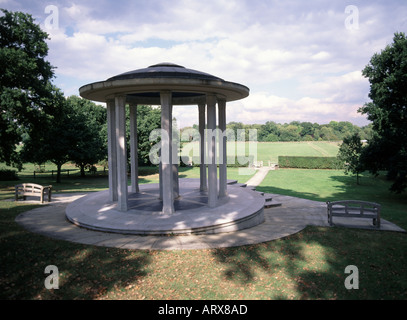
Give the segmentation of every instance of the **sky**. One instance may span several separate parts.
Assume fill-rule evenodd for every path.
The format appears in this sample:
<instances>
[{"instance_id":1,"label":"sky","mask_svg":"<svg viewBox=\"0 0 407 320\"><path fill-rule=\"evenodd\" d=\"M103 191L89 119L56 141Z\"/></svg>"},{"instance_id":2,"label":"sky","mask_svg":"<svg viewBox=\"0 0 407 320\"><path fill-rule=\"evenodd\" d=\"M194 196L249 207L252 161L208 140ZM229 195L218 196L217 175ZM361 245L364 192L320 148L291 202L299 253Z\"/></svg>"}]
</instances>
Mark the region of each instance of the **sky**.
<instances>
[{"instance_id":1,"label":"sky","mask_svg":"<svg viewBox=\"0 0 407 320\"><path fill-rule=\"evenodd\" d=\"M228 81L240 83L250 88L250 94L247 98L227 104L227 122L235 121L247 124L262 124L268 121L287 123L294 121L306 121L324 124L333 121L349 121L360 126L369 124L366 116L357 112L359 108L369 101L369 82L361 73L373 55L392 43L395 32L407 32L407 0L348 0L295 0L197 0L71 0L51 1L29 0L0 0L0 8L29 13L49 36L49 53L47 59L55 68L54 84L62 90L66 96L79 95L79 88L86 84L103 80L121 73L146 67L163 62L170 62L192 69L212 74ZM180 128L198 123L197 106L174 106L174 115Z\"/></svg>"}]
</instances>

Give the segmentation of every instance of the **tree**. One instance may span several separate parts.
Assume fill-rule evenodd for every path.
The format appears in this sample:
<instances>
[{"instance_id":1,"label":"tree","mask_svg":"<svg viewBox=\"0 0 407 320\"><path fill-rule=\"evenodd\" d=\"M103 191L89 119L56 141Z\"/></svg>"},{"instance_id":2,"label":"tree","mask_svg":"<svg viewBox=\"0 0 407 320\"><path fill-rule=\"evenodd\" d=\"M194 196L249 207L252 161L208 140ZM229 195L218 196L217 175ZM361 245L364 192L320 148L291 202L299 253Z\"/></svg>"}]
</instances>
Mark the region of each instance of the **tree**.
<instances>
[{"instance_id":1,"label":"tree","mask_svg":"<svg viewBox=\"0 0 407 320\"><path fill-rule=\"evenodd\" d=\"M352 135L344 138L342 143L340 146L338 153L338 158L345 163L345 174L351 173L356 175L357 181L358 186L359 184L359 174L364 171L363 166L360 159L362 152L363 145L360 138L359 134L356 133Z\"/></svg>"},{"instance_id":2,"label":"tree","mask_svg":"<svg viewBox=\"0 0 407 320\"><path fill-rule=\"evenodd\" d=\"M140 166L151 165L149 158L149 153L152 147L156 142L151 142L149 138L152 130L161 128L161 109L152 107L147 105L137 105L137 128L138 138L138 163Z\"/></svg>"},{"instance_id":3,"label":"tree","mask_svg":"<svg viewBox=\"0 0 407 320\"><path fill-rule=\"evenodd\" d=\"M234 139L239 140L244 140L242 139L246 137L245 136L241 136L242 131L240 131L244 129L244 124L241 122L229 122L226 127L227 129L232 130L234 135ZM239 133L238 131L239 129Z\"/></svg>"},{"instance_id":4,"label":"tree","mask_svg":"<svg viewBox=\"0 0 407 320\"><path fill-rule=\"evenodd\" d=\"M268 121L263 125L262 125L258 131L258 141L278 141L278 128L276 123L272 121Z\"/></svg>"},{"instance_id":5,"label":"tree","mask_svg":"<svg viewBox=\"0 0 407 320\"><path fill-rule=\"evenodd\" d=\"M30 127L27 139L23 141L23 147L21 153L21 159L26 162L31 162L41 164L49 160L57 166L57 182L61 182L61 166L70 160L70 151L75 144L77 132L73 129L74 121L72 121L73 115L62 93L59 89L54 87L52 98L43 99L45 105L48 105L50 110L44 116L43 121L39 124L35 124Z\"/></svg>"},{"instance_id":6,"label":"tree","mask_svg":"<svg viewBox=\"0 0 407 320\"><path fill-rule=\"evenodd\" d=\"M360 132L362 140L370 140L372 137L372 123L369 123L369 124L360 128Z\"/></svg>"},{"instance_id":7,"label":"tree","mask_svg":"<svg viewBox=\"0 0 407 320\"><path fill-rule=\"evenodd\" d=\"M312 123L310 122L303 122L299 125L301 126L301 130L300 133L301 137L311 136L311 138L314 134L315 129L314 128Z\"/></svg>"},{"instance_id":8,"label":"tree","mask_svg":"<svg viewBox=\"0 0 407 320\"><path fill-rule=\"evenodd\" d=\"M77 96L72 96L66 99L67 108L70 113L70 130L75 135L74 144L68 152L70 160L74 162L80 169L81 175L83 178L85 175L85 168L90 167L107 156L107 131L105 127L107 126L107 120L106 109L88 100L83 99Z\"/></svg>"},{"instance_id":9,"label":"tree","mask_svg":"<svg viewBox=\"0 0 407 320\"><path fill-rule=\"evenodd\" d=\"M392 44L387 46L381 53L374 54L369 63L362 72L365 77L369 79L370 85L369 99L373 100L358 110L363 114L367 114L367 118L372 122L372 136L365 150L362 158L367 169L376 175L380 169L387 171L388 177L395 180L390 189L398 193L402 192L407 186L407 107L407 40L404 33L395 33Z\"/></svg>"},{"instance_id":10,"label":"tree","mask_svg":"<svg viewBox=\"0 0 407 320\"><path fill-rule=\"evenodd\" d=\"M31 15L20 12L10 12L1 8L3 14L0 18L0 161L21 167L22 165L15 146L22 141L22 137L33 125L37 125L43 121L44 112L48 107L43 103L45 97L51 98L53 88L49 82L53 76L53 67L45 59L48 53L48 47L46 41L48 34L42 31L34 21Z\"/></svg>"},{"instance_id":11,"label":"tree","mask_svg":"<svg viewBox=\"0 0 407 320\"><path fill-rule=\"evenodd\" d=\"M41 126L33 126L29 133L28 137L24 142L22 153L22 159L28 162L43 163L49 160L57 166L57 182L61 182L61 173L62 165L70 161L74 162L81 170L81 177L85 176L85 168L92 165L105 158L107 154L106 119L106 109L80 97L74 96L65 99L61 91L55 88L54 95L54 99L47 102L55 106L46 115L45 121L41 122Z\"/></svg>"},{"instance_id":12,"label":"tree","mask_svg":"<svg viewBox=\"0 0 407 320\"><path fill-rule=\"evenodd\" d=\"M280 130L280 141L298 141L299 137L299 133L301 129L297 126L293 124L288 124L290 125L283 126Z\"/></svg>"},{"instance_id":13,"label":"tree","mask_svg":"<svg viewBox=\"0 0 407 320\"><path fill-rule=\"evenodd\" d=\"M332 141L339 140L337 136L335 135L333 130L332 127L328 126L322 126L320 132L320 137L324 140Z\"/></svg>"}]
</instances>

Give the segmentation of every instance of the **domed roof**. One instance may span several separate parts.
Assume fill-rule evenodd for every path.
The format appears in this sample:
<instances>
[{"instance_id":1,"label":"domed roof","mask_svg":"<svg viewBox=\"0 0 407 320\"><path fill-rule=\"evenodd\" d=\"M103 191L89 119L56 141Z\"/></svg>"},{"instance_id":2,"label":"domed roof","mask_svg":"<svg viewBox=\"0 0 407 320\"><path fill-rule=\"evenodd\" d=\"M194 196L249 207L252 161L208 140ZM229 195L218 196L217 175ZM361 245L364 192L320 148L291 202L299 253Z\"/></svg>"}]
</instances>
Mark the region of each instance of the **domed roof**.
<instances>
[{"instance_id":1,"label":"domed roof","mask_svg":"<svg viewBox=\"0 0 407 320\"><path fill-rule=\"evenodd\" d=\"M123 80L127 79L146 78L179 78L190 79L212 80L217 80L224 81L220 78L206 73L191 69L188 69L182 66L172 63L164 62L141 69L135 70L120 74L110 78L106 81Z\"/></svg>"},{"instance_id":2,"label":"domed roof","mask_svg":"<svg viewBox=\"0 0 407 320\"><path fill-rule=\"evenodd\" d=\"M233 101L245 98L249 95L249 88L237 83L229 82L210 74L195 70L186 68L182 66L167 62L156 64L148 67L127 72L111 77L104 81L95 82L82 86L79 90L80 95L84 98L95 101L106 102L116 96L125 95L127 103L144 104L160 104L160 92L165 91L172 91L172 103L182 105L192 105L206 102L206 94L212 94L227 101Z\"/></svg>"}]
</instances>

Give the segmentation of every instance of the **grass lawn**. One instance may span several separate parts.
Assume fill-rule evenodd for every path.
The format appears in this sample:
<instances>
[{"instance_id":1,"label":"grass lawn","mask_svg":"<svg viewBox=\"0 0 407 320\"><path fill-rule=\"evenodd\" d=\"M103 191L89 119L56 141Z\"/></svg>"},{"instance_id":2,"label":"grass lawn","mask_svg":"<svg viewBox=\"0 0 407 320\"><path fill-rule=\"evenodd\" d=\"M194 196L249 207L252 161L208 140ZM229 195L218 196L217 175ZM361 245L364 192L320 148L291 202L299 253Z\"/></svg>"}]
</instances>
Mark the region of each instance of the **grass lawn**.
<instances>
[{"instance_id":1,"label":"grass lawn","mask_svg":"<svg viewBox=\"0 0 407 320\"><path fill-rule=\"evenodd\" d=\"M339 142L315 141L308 141L306 142L259 142L256 144L257 152L257 161L263 161L266 166L269 161L276 164L278 163L278 156L306 156L329 157L336 157L339 150ZM240 155L243 151L243 142L227 142L227 155ZM193 143L188 143L190 147L183 149L182 156L188 156L198 155L199 146L197 142L191 142ZM244 146L244 149L247 155L251 154L249 144L247 141Z\"/></svg>"},{"instance_id":2,"label":"grass lawn","mask_svg":"<svg viewBox=\"0 0 407 320\"><path fill-rule=\"evenodd\" d=\"M269 160L273 163L278 163L278 156L305 156L328 157L335 157L339 151L339 147L337 142L327 142L325 141L321 142L312 141L308 142L259 142L257 145L258 156L258 161L264 161L266 165Z\"/></svg>"},{"instance_id":3,"label":"grass lawn","mask_svg":"<svg viewBox=\"0 0 407 320\"><path fill-rule=\"evenodd\" d=\"M391 183L383 176L374 177L366 173L361 175L360 180L360 185L356 185L356 177L351 175L345 175L341 170L313 170L291 169L282 169L274 171L270 171L257 190L272 193L282 194L314 200L318 201L351 200L361 200L377 202L382 205L382 217L395 223L407 230L407 195L405 191L403 194L395 194L388 191L389 187Z\"/></svg>"},{"instance_id":4,"label":"grass lawn","mask_svg":"<svg viewBox=\"0 0 407 320\"><path fill-rule=\"evenodd\" d=\"M402 233L385 232L336 228L308 227L299 233L277 240L255 245L221 249L164 251L142 250L127 250L84 245L51 239L25 230L14 222L16 215L39 206L0 200L0 299L407 299L407 235ZM373 200L384 204L383 217L406 228L407 201L405 195L393 195L387 192L388 182L382 179L374 180L367 176L362 177L362 186L355 186L353 177L345 176L341 171L297 170L280 170L271 172L261 186L266 191L299 196L322 201L329 199L354 198ZM96 191L106 187L107 178L79 178L71 177L63 179L62 185L56 187L60 192L86 190ZM56 265L60 271L59 290L47 290L44 286L46 265ZM344 272L347 265L356 265L359 270L359 290L347 290L343 284L347 276ZM180 174L196 178L197 171L194 167ZM7 197L7 183L1 182L3 198ZM229 171L229 179L235 174L243 182L249 178ZM143 176L147 182L153 182L155 174Z\"/></svg>"},{"instance_id":5,"label":"grass lawn","mask_svg":"<svg viewBox=\"0 0 407 320\"><path fill-rule=\"evenodd\" d=\"M75 167L67 165L63 167L66 170L73 170L68 177L65 172L62 176L61 183L55 183L56 176L54 173L54 179L51 175L51 170L57 170L51 165L47 165L46 169L47 173L37 174L35 180L33 174L32 165L28 165L22 172L18 173L19 180L15 181L0 181L0 200L10 199L14 197L14 185L22 183L34 183L42 185L53 185L52 193L88 192L100 191L108 188L108 180L107 173L100 172L96 175L87 174L85 178L80 177L79 170L74 171ZM142 184L159 182L158 168L154 167L141 167L139 170L139 183ZM239 168L228 168L228 178L243 183L250 179L254 173L247 175L240 172L247 173L247 171L240 171ZM179 167L179 178L199 178L199 167Z\"/></svg>"}]
</instances>

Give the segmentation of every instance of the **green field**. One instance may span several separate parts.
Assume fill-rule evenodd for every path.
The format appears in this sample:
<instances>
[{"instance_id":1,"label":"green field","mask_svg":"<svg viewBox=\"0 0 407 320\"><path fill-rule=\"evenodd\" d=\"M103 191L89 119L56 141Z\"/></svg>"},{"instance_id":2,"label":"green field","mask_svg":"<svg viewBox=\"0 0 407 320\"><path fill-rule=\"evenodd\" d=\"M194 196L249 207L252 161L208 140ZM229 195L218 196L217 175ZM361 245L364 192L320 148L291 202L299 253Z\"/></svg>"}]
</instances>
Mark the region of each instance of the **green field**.
<instances>
[{"instance_id":1,"label":"green field","mask_svg":"<svg viewBox=\"0 0 407 320\"><path fill-rule=\"evenodd\" d=\"M264 165L268 165L268 161L278 164L278 156L306 156L329 157L335 157L339 149L338 142L259 142L251 149L248 142L244 143L233 143L229 142L227 146L228 155L237 155L244 149L247 156L251 150L257 150L257 161L264 161ZM49 162L40 167L46 172L40 174L38 166L31 163L24 164L24 169L17 174L23 179L34 179L34 171L37 171L36 178L46 177L50 177L53 171L54 177L56 177L56 166ZM62 176L63 178L68 176L68 174L74 177L79 175L79 168L72 164L68 163L62 166L63 171ZM191 143L190 147L183 149L182 156L198 156L199 152L198 143ZM145 168L140 171L142 176L149 175L155 169L151 168ZM97 166L97 176L103 175L103 166ZM0 162L0 168L14 169ZM236 179L234 173L232 173L233 179ZM52 177L48 180L52 181ZM185 171L186 169L181 169Z\"/></svg>"},{"instance_id":2,"label":"green field","mask_svg":"<svg viewBox=\"0 0 407 320\"><path fill-rule=\"evenodd\" d=\"M324 141L318 142L312 141L310 142L261 142L253 143L252 150L257 150L257 161L263 161L264 165L268 165L268 160L275 164L278 164L278 156L302 156L325 157L335 157L339 150L339 142L328 142ZM234 154L236 155L240 154L241 150L245 150L246 155L251 154L250 149L249 142L228 142L227 147L227 154L230 155ZM182 155L197 156L199 155L199 144L195 142L190 144L188 148L183 149Z\"/></svg>"},{"instance_id":3,"label":"green field","mask_svg":"<svg viewBox=\"0 0 407 320\"><path fill-rule=\"evenodd\" d=\"M88 173L84 178L80 177L79 170L72 165L65 165L63 169L70 170L69 177L66 171L62 174L61 184L55 182L56 176L54 171L54 179L50 171L56 170L52 164L45 164L45 173L37 173L35 180L33 173L34 165L30 164L26 165L24 170L18 174L20 180L12 181L0 181L0 200L11 199L14 195L14 185L22 183L34 183L42 185L53 185L52 193L90 192L103 190L108 188L108 180L107 173L103 173L103 168L95 175ZM139 167L139 183L142 184L159 182L158 168L154 167ZM241 183L245 182L255 173L244 171L244 173L251 173L248 175L242 175L239 168L228 168L228 179L236 180ZM199 178L199 167L179 167L179 178Z\"/></svg>"},{"instance_id":4,"label":"green field","mask_svg":"<svg viewBox=\"0 0 407 320\"><path fill-rule=\"evenodd\" d=\"M270 160L273 163L278 164L278 156L302 156L325 157L335 157L339 151L339 147L337 142L259 142L257 146L258 156L258 161L262 161L266 162Z\"/></svg>"}]
</instances>

